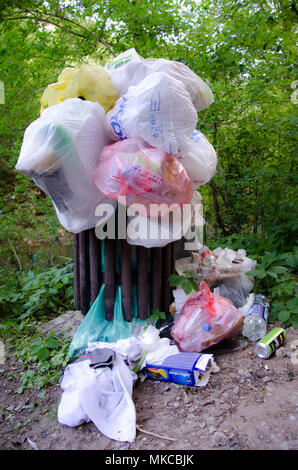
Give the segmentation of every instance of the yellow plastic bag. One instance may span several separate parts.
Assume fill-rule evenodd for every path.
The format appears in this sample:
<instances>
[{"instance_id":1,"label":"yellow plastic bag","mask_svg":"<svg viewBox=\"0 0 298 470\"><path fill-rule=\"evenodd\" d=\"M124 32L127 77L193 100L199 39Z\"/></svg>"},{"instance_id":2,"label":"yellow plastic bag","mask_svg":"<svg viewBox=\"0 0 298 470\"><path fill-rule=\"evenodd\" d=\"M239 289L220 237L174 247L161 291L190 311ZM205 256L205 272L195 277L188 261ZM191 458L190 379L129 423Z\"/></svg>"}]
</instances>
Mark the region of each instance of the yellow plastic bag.
<instances>
[{"instance_id":1,"label":"yellow plastic bag","mask_svg":"<svg viewBox=\"0 0 298 470\"><path fill-rule=\"evenodd\" d=\"M113 107L116 101L120 96L113 86L107 71L100 65L95 66L85 65L79 69L71 68L65 68L60 74L58 78L58 82L49 85L44 92L41 99L41 114L45 108L59 103L67 99L77 97L82 97L86 100L99 103L104 108L106 112Z\"/></svg>"},{"instance_id":2,"label":"yellow plastic bag","mask_svg":"<svg viewBox=\"0 0 298 470\"><path fill-rule=\"evenodd\" d=\"M74 68L67 67L62 71L58 77L58 81L47 86L42 96L41 101L41 109L40 113L41 115L45 108L54 105L58 104L64 100L64 93L67 86L69 82L78 71L78 69Z\"/></svg>"}]
</instances>

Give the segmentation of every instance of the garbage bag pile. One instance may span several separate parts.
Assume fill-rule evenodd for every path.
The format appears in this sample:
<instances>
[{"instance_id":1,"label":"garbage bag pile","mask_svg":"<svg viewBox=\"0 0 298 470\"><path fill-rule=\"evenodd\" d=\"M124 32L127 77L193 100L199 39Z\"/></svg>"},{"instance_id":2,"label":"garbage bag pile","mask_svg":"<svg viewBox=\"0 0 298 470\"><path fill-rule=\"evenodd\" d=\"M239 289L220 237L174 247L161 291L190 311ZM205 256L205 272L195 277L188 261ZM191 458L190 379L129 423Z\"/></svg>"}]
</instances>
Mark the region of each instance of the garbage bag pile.
<instances>
[{"instance_id":1,"label":"garbage bag pile","mask_svg":"<svg viewBox=\"0 0 298 470\"><path fill-rule=\"evenodd\" d=\"M230 300L224 297L215 295L211 292L207 284L203 281L200 285L200 291L190 296L186 301L177 317L171 332L172 337L175 339L182 351L199 352L204 350L216 344L225 339L241 334L243 326L243 317L241 313Z\"/></svg>"},{"instance_id":2,"label":"garbage bag pile","mask_svg":"<svg viewBox=\"0 0 298 470\"><path fill-rule=\"evenodd\" d=\"M254 302L254 296L252 292L254 285L253 279L245 274L256 267L257 262L246 256L246 251L242 249L235 251L229 248L223 249L219 247L212 251L206 246L201 245L200 249L187 257L176 260L176 270L179 275L183 276L185 272L193 273L195 280L201 279L197 293L195 289L187 295L180 286L173 291L174 301L170 309L175 319L174 325L170 332L182 351L202 351L226 339L241 335L243 329L244 319L249 312Z\"/></svg>"},{"instance_id":3,"label":"garbage bag pile","mask_svg":"<svg viewBox=\"0 0 298 470\"><path fill-rule=\"evenodd\" d=\"M153 241L149 236L150 230L162 232L164 218L169 212L181 209L186 204L194 204L195 190L205 184L212 178L216 169L217 157L214 148L204 135L197 129L198 112L208 107L213 101L213 95L208 85L184 64L164 59L144 59L133 49L129 49L104 66L84 65L78 68L68 67L62 70L56 83L48 85L41 98L40 117L30 124L25 131L16 169L27 175L51 198L60 223L68 232L77 233L104 224L117 208L118 197L124 197L121 202L128 209L136 204L140 205L139 215L148 229L136 239L128 235L128 243L147 247L164 246L171 241L183 238L186 223L189 228L192 218L178 221L173 217L170 233L157 235ZM113 210L99 216L95 209L101 204L110 204ZM154 209L150 210L152 205L162 205L162 210Z\"/></svg>"},{"instance_id":4,"label":"garbage bag pile","mask_svg":"<svg viewBox=\"0 0 298 470\"><path fill-rule=\"evenodd\" d=\"M57 414L59 423L73 427L92 421L100 432L111 439L123 442L133 442L136 436L136 410L132 397L134 384L138 378L137 374L141 369L150 377L157 369L162 375L162 380L201 387L207 386L211 373L220 371L211 354L203 354L181 353L176 345L172 344L168 338L161 338L158 329L151 325L134 330L131 337L110 343L102 342L89 342L86 349L86 353L67 366L64 372L60 385L63 391Z\"/></svg>"}]
</instances>

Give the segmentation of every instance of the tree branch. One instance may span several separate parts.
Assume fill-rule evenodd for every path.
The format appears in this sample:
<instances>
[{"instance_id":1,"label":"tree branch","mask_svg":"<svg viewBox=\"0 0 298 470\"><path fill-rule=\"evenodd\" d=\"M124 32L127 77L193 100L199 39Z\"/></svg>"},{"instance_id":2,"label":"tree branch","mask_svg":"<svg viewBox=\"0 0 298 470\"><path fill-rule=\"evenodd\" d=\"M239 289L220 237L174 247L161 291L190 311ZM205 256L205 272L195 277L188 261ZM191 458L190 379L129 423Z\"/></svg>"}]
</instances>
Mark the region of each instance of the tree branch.
<instances>
[{"instance_id":1,"label":"tree branch","mask_svg":"<svg viewBox=\"0 0 298 470\"><path fill-rule=\"evenodd\" d=\"M82 29L93 36L97 41L97 43L100 43L104 45L115 58L115 55L110 46L112 45L104 41L95 33L84 26L69 18L59 15L48 12L41 12L37 10L37 13L41 15L46 15L44 16L50 17L57 18L70 23ZM21 11L31 14L33 14L33 12L29 10L25 9L21 9ZM58 25L56 26L60 27L62 26ZM87 37L85 36L81 36L85 38ZM75 33L78 34L79 36L79 33ZM71 30L68 31L71 32Z\"/></svg>"},{"instance_id":2,"label":"tree branch","mask_svg":"<svg viewBox=\"0 0 298 470\"><path fill-rule=\"evenodd\" d=\"M28 16L10 17L2 17L6 20L12 20L29 19L54 25L66 32L80 37L86 39L88 39L87 36L82 35L82 34L63 27L57 23L54 22L46 19L40 18L38 18L32 14L32 16Z\"/></svg>"}]
</instances>

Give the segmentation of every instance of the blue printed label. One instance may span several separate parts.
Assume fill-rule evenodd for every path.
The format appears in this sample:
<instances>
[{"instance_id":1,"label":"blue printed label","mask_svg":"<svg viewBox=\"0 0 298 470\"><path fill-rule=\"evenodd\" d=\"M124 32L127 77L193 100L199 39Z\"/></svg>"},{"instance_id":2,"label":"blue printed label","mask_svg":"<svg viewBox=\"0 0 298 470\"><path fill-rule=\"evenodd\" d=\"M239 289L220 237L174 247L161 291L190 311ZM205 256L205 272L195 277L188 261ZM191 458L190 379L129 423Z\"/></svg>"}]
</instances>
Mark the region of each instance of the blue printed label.
<instances>
[{"instance_id":1,"label":"blue printed label","mask_svg":"<svg viewBox=\"0 0 298 470\"><path fill-rule=\"evenodd\" d=\"M125 111L126 103L127 103L127 99L124 95L122 98L122 102L119 104L119 108L116 114L110 117L110 124L116 137L117 137L121 140L124 140L128 138L123 128L123 126L121 120L122 116Z\"/></svg>"},{"instance_id":2,"label":"blue printed label","mask_svg":"<svg viewBox=\"0 0 298 470\"><path fill-rule=\"evenodd\" d=\"M197 130L195 130L191 135L190 137L192 141L196 142L200 141L202 137L201 138L201 133Z\"/></svg>"},{"instance_id":3,"label":"blue printed label","mask_svg":"<svg viewBox=\"0 0 298 470\"><path fill-rule=\"evenodd\" d=\"M256 304L253 304L248 313L248 317L250 315L256 315L262 318L267 322L268 316L269 311L267 307L261 304L254 303Z\"/></svg>"}]
</instances>

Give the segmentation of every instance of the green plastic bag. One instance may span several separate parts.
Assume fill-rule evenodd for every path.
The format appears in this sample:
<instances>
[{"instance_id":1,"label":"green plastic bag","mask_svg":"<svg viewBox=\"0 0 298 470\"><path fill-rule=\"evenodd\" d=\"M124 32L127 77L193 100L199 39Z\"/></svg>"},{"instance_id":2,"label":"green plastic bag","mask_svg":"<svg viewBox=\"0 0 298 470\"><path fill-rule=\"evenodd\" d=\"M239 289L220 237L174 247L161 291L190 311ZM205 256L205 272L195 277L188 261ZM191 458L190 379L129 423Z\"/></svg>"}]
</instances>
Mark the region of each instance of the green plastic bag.
<instances>
[{"instance_id":1,"label":"green plastic bag","mask_svg":"<svg viewBox=\"0 0 298 470\"><path fill-rule=\"evenodd\" d=\"M111 322L105 319L105 284L103 284L99 293L95 301L76 331L71 343L68 355L68 359L79 356L85 353L89 342L115 342L120 339L125 339L130 337L136 325L146 325L149 320L142 320L137 317L137 291L136 286L132 286L132 310L133 320L129 322L125 321L123 317L123 313L121 297L121 286L116 286L116 291L114 309L114 318Z\"/></svg>"}]
</instances>

